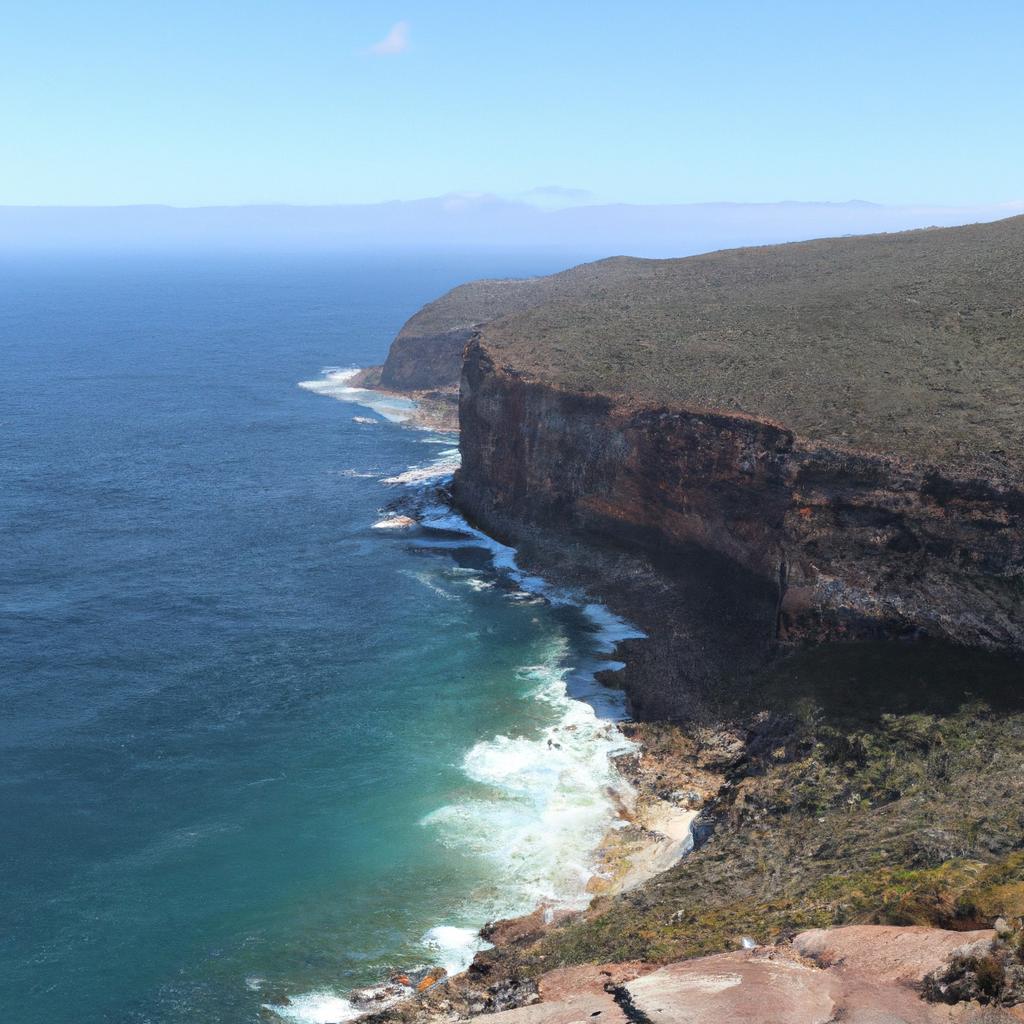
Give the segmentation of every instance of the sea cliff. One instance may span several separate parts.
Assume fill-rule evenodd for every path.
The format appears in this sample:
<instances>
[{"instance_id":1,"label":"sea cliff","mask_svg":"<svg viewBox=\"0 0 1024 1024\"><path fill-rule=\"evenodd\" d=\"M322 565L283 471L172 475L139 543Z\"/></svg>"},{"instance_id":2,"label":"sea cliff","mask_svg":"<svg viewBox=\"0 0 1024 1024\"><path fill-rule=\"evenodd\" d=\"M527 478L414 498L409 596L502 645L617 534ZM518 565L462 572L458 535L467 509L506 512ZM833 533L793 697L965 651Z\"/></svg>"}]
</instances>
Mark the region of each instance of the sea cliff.
<instances>
[{"instance_id":1,"label":"sea cliff","mask_svg":"<svg viewBox=\"0 0 1024 1024\"><path fill-rule=\"evenodd\" d=\"M547 278L464 285L426 307L402 329L384 369L398 379L444 385L459 371L462 464L454 494L465 513L508 539L529 543L542 531L579 543L631 552L671 583L681 607L675 630L689 631L693 601L680 596L680 578L706 562L705 583L758 622L745 653L726 641L717 667L711 651L697 670L678 657L678 689L703 676L717 680L748 655L837 640L930 638L990 650L1024 652L1024 303L1024 217L992 224L736 250L677 260L608 259ZM671 699L646 700L634 678L634 703L661 715L672 712ZM593 580L615 604L615 581ZM626 610L651 618L634 599Z\"/></svg>"},{"instance_id":2,"label":"sea cliff","mask_svg":"<svg viewBox=\"0 0 1024 1024\"><path fill-rule=\"evenodd\" d=\"M930 637L991 649L1024 650L1021 567L1024 562L1024 492L1020 488L898 457L839 448L803 439L781 424L748 415L641 403L620 397L576 392L495 365L482 334L469 343L463 368L460 408L462 463L455 494L462 507L482 523L522 535L531 525L564 530L568 536L641 550L656 564L668 564L694 546L721 555L753 574L769 588L774 609L770 639L786 645L842 639Z\"/></svg>"},{"instance_id":3,"label":"sea cliff","mask_svg":"<svg viewBox=\"0 0 1024 1024\"><path fill-rule=\"evenodd\" d=\"M580 587L647 632L619 647L645 784L662 797L700 807L692 854L636 890L598 897L582 915L494 926L498 947L478 956L468 972L391 1015L413 1020L507 1010L507 1024L556 1024L602 1013L617 1020L778 1020L773 998L797 1013L785 985L818 992L794 1019L822 1021L865 1014L909 1021L1019 1021L1024 997L1024 481L1024 217L994 224L725 252L675 261L608 260L562 276L555 286L484 287L483 295L518 294L516 308L493 302L473 315L472 285L437 301L428 316L443 322L447 297L465 346L458 361L461 464L451 496L468 518L518 549L520 564ZM441 366L429 344L425 357L435 386ZM395 359L416 362L411 341Z\"/></svg>"}]
</instances>

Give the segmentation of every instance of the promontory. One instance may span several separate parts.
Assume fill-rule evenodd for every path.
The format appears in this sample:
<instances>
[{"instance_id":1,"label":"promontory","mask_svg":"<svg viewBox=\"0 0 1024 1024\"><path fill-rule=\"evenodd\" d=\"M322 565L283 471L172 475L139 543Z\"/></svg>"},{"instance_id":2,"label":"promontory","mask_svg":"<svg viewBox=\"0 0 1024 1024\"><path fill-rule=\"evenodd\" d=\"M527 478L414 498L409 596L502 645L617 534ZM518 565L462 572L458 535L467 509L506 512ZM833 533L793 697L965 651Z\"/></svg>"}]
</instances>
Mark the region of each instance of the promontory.
<instances>
[{"instance_id":1,"label":"promontory","mask_svg":"<svg viewBox=\"0 0 1024 1024\"><path fill-rule=\"evenodd\" d=\"M699 811L695 850L670 870L630 892L599 894L586 912L545 924L541 916L491 927L495 949L479 955L468 973L397 1016L454 1018L503 1009L505 1024L566 1024L584 1017L630 1021L1011 1021L1024 1014L1024 216L994 223L730 250L674 260L608 259L539 279L467 283L427 306L405 325L378 376L381 386L457 401L462 459L452 498L472 521L518 548L521 561L600 599L641 627L648 637L619 645L638 751L620 765L641 791Z\"/></svg>"}]
</instances>

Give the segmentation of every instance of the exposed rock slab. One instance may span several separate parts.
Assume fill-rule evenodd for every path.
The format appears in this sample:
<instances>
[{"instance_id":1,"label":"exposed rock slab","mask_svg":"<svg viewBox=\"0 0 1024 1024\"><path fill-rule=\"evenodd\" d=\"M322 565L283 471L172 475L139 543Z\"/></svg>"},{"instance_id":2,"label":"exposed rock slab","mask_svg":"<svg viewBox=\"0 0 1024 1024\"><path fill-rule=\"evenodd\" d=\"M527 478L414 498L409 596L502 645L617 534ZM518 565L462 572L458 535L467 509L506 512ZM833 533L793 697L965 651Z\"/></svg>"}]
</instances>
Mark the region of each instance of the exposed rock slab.
<instances>
[{"instance_id":1,"label":"exposed rock slab","mask_svg":"<svg viewBox=\"0 0 1024 1024\"><path fill-rule=\"evenodd\" d=\"M906 984L920 981L925 975L940 968L954 953L967 947L987 945L997 934L991 929L962 932L922 927L851 926L832 929L816 929L801 933L793 939L793 948L801 955L845 971L855 971L871 977L878 982Z\"/></svg>"},{"instance_id":2,"label":"exposed rock slab","mask_svg":"<svg viewBox=\"0 0 1024 1024\"><path fill-rule=\"evenodd\" d=\"M646 1021L656 1024L889 1024L1010 1024L1023 1018L1018 1008L1006 1010L972 1004L952 1006L931 1004L921 999L915 983L964 946L987 944L995 934L991 931L953 932L939 929L855 926L802 933L790 946L768 947L688 960L655 969L641 963L563 969L544 976L539 985L540 1003L491 1016L495 1024L592 1024Z\"/></svg>"},{"instance_id":3,"label":"exposed rock slab","mask_svg":"<svg viewBox=\"0 0 1024 1024\"><path fill-rule=\"evenodd\" d=\"M605 965L597 967L588 966L556 970L544 976L539 983L540 1003L491 1015L487 1018L495 1024L629 1024L629 1019L609 989L622 985L624 981L637 977L644 968L640 965Z\"/></svg>"},{"instance_id":4,"label":"exposed rock slab","mask_svg":"<svg viewBox=\"0 0 1024 1024\"><path fill-rule=\"evenodd\" d=\"M674 964L628 983L625 987L634 1011L659 1024L735 1024L740 1021L756 1024L772 1022L791 1024L826 1024L834 1019L840 1004L840 986L835 976L789 957L732 953Z\"/></svg>"}]
</instances>

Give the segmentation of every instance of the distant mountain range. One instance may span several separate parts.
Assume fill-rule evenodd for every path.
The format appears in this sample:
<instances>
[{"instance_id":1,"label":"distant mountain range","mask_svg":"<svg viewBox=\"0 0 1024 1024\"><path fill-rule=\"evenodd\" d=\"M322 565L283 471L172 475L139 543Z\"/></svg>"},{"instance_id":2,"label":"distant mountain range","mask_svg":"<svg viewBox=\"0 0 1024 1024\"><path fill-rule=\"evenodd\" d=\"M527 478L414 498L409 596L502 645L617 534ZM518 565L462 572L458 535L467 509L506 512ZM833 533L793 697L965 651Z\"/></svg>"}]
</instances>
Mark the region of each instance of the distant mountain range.
<instances>
[{"instance_id":1,"label":"distant mountain range","mask_svg":"<svg viewBox=\"0 0 1024 1024\"><path fill-rule=\"evenodd\" d=\"M860 201L833 203L722 203L651 205L609 204L546 210L533 204L483 195L452 195L434 198L363 205L300 206L268 205L181 208L155 205L96 207L0 207L0 250L316 250L382 248L440 249L494 247L554 247L592 255L678 256L727 247L766 244L817 237L991 221L1024 211L1024 202L978 207L886 206Z\"/></svg>"}]
</instances>

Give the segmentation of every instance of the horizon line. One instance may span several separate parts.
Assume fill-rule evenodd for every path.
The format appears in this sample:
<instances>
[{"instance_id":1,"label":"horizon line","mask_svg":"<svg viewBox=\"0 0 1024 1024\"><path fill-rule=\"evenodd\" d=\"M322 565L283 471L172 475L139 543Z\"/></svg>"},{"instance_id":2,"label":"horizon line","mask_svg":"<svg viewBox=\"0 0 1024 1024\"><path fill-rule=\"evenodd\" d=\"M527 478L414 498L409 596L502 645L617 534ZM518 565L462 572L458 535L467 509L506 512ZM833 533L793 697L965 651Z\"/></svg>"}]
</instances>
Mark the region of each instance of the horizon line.
<instances>
[{"instance_id":1,"label":"horizon line","mask_svg":"<svg viewBox=\"0 0 1024 1024\"><path fill-rule=\"evenodd\" d=\"M817 200L789 199L640 202L617 200L546 206L520 198L503 196L493 193L452 192L409 199L390 199L361 202L333 201L303 203L286 201L180 204L159 201L119 203L0 203L0 210L107 210L155 209L181 211L204 210L287 209L314 209L363 208L434 202L454 201L488 203L522 206L541 213L559 213L567 210L598 209L613 207L749 207L794 205L799 206L857 206L884 209L918 209L955 210L1024 208L1024 198L977 203L952 202L936 203L915 201L885 202L855 198L843 200Z\"/></svg>"}]
</instances>

